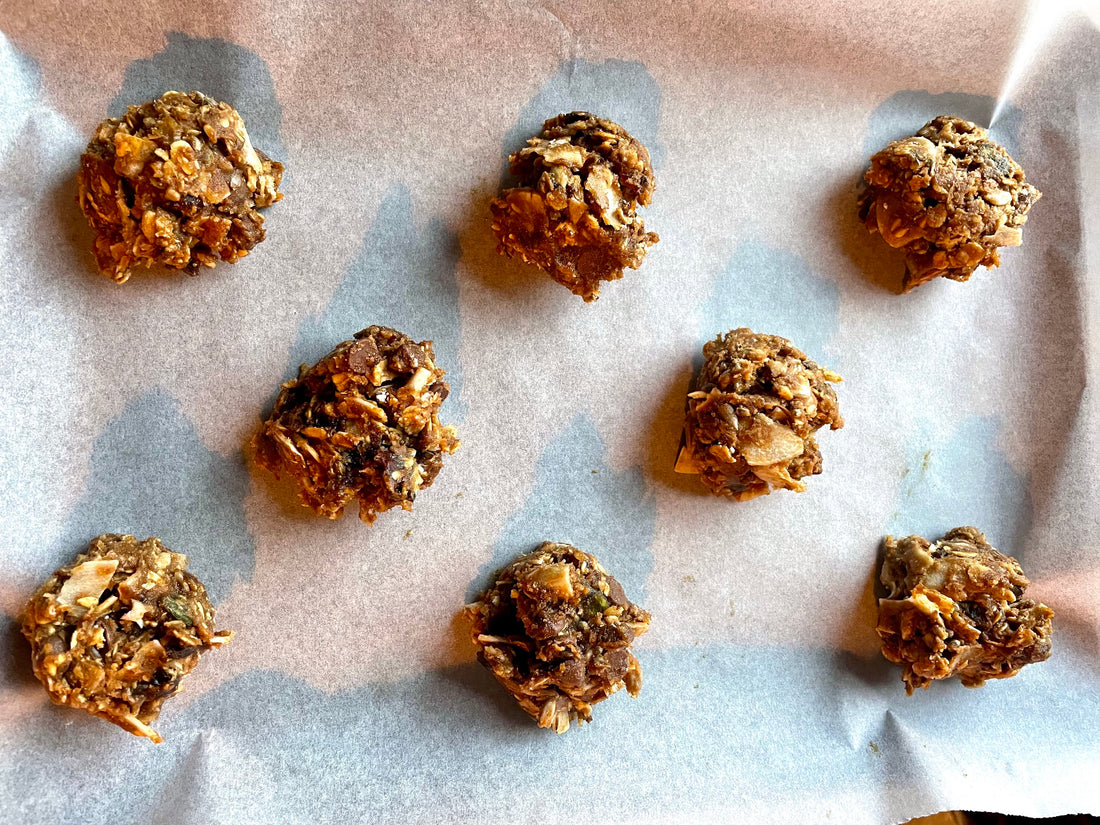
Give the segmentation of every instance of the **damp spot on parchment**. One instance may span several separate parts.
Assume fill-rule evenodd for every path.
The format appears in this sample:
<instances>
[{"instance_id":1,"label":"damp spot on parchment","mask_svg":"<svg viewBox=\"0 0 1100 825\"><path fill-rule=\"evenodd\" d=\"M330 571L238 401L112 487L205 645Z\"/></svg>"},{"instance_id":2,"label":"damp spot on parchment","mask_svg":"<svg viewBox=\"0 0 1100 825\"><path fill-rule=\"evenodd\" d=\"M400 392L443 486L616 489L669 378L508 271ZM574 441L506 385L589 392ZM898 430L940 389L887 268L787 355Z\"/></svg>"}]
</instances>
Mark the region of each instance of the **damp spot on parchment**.
<instances>
[{"instance_id":1,"label":"damp spot on parchment","mask_svg":"<svg viewBox=\"0 0 1100 825\"><path fill-rule=\"evenodd\" d=\"M749 327L755 332L786 337L813 359L824 359L826 347L839 328L839 295L835 282L812 270L802 258L789 252L772 248L753 238L740 244L716 280L701 310L702 330L705 340L712 340L717 334L741 327Z\"/></svg>"},{"instance_id":2,"label":"damp spot on parchment","mask_svg":"<svg viewBox=\"0 0 1100 825\"><path fill-rule=\"evenodd\" d=\"M994 418L973 416L963 419L951 433L919 428L910 435L905 468L899 487L897 507L886 532L897 536L916 534L934 541L956 526L973 526L983 531L992 545L1005 554L1024 560L1026 539L1030 530L1033 511L1028 479L1016 472L996 446L1000 426Z\"/></svg>"},{"instance_id":3,"label":"damp spot on parchment","mask_svg":"<svg viewBox=\"0 0 1100 825\"><path fill-rule=\"evenodd\" d=\"M3 80L0 84L0 158L5 158L12 143L22 130L26 122L37 106L40 97L42 80L41 70L37 61L16 48L10 40L0 36L0 76Z\"/></svg>"},{"instance_id":4,"label":"damp spot on parchment","mask_svg":"<svg viewBox=\"0 0 1100 825\"><path fill-rule=\"evenodd\" d=\"M568 543L597 557L606 570L622 583L631 600L644 605L646 579L654 563L651 548L656 522L656 497L647 488L641 466L615 471L606 464L605 446L590 418L580 413L545 449L537 462L535 486L522 508L507 520L493 548L492 558L482 566L467 592L467 600L473 600L488 584L492 575L520 555L531 551L544 541Z\"/></svg>"},{"instance_id":5,"label":"damp spot on parchment","mask_svg":"<svg viewBox=\"0 0 1100 825\"><path fill-rule=\"evenodd\" d=\"M26 213L19 215L17 210L49 196L53 187L63 185L65 195L72 203L66 212L75 212L75 189L71 179L76 169L80 152L86 138L77 134L72 125L53 109L43 89L41 68L36 60L22 52L0 34L0 213L12 221L12 228L28 219ZM0 233L0 243L11 245L13 254L25 254L36 246L20 236L13 230ZM55 239L48 233L31 233L30 240L37 241L45 234L50 242L42 244L50 255L43 254L44 263L54 259ZM35 225L55 218L52 206L38 206L36 211L42 216ZM14 272L6 274L5 281L20 275L17 265Z\"/></svg>"},{"instance_id":6,"label":"damp spot on parchment","mask_svg":"<svg viewBox=\"0 0 1100 825\"><path fill-rule=\"evenodd\" d=\"M594 798L626 822L673 813L706 822L709 814L757 799L759 820L776 811L775 789L799 788L802 796L785 797L792 822L801 803L833 795L856 773L882 768L882 777L905 777L918 731L937 730L959 764L981 764L990 760L991 741L973 735L975 722L994 692L999 714L1017 720L1018 746L1038 765L1056 764L1068 753L1090 753L1097 714L1087 680L1075 679L1059 659L979 692L944 683L907 700L898 678L873 689L837 670L831 652L822 650L710 646L637 650L646 681L637 700L622 691L595 707L593 723L559 736L538 728L480 665L470 663L332 693L272 670L247 672L184 704L169 702L157 726L166 742L155 747L84 713L41 704L12 725L4 744L19 757L0 776L0 820L36 825L72 820L73 787L112 790L80 796L81 821L89 825L116 822L121 809L134 821L197 825L213 821L253 821L249 810L278 810L282 821L368 821L382 825L404 825L413 809L446 821L588 821ZM545 797L545 771L531 770L533 757L552 766L558 787L585 787L585 793ZM1059 737L1045 735L1043 719L1082 718ZM199 665L204 669L232 651L232 646ZM485 764L493 770L465 771L464 766ZM866 745L870 738L880 747L879 758Z\"/></svg>"},{"instance_id":7,"label":"damp spot on parchment","mask_svg":"<svg viewBox=\"0 0 1100 825\"><path fill-rule=\"evenodd\" d=\"M253 145L277 160L286 161L286 152L279 135L282 114L271 74L264 60L248 49L223 39L195 37L176 31L166 33L167 45L163 50L146 59L135 60L127 67L121 89L108 107L109 117L119 117L125 114L127 107L153 100L168 91L198 91L231 105L241 114Z\"/></svg>"},{"instance_id":8,"label":"damp spot on parchment","mask_svg":"<svg viewBox=\"0 0 1100 825\"><path fill-rule=\"evenodd\" d=\"M662 100L661 89L644 65L636 61L608 60L601 63L592 63L580 58L566 60L521 111L514 126L506 134L503 145L502 182L507 179L507 156L524 146L527 139L539 133L544 121L559 114L575 111L586 111L619 124L648 149L653 166L658 170L663 163L664 148L657 140Z\"/></svg>"},{"instance_id":9,"label":"damp spot on parchment","mask_svg":"<svg viewBox=\"0 0 1100 825\"><path fill-rule=\"evenodd\" d=\"M416 227L410 190L399 183L390 189L363 241L362 247L321 315L308 318L301 325L291 355L287 378L296 376L299 365L315 363L340 343L370 325L387 325L417 340L433 340L436 361L445 371L452 390L442 411L445 420L463 420L465 407L461 399L462 374L458 358L461 334L457 273L460 250L457 236L436 216L420 231Z\"/></svg>"},{"instance_id":10,"label":"damp spot on parchment","mask_svg":"<svg viewBox=\"0 0 1100 825\"><path fill-rule=\"evenodd\" d=\"M868 158L891 142L912 135L926 123L939 115L952 115L971 121L984 128L988 128L997 102L992 96L961 93L947 93L935 94L922 90L904 90L895 93L878 105L870 114L863 145L864 153ZM1010 155L1015 152L1024 115L1016 106L1008 105L1001 110L991 137L1006 148Z\"/></svg>"},{"instance_id":11,"label":"damp spot on parchment","mask_svg":"<svg viewBox=\"0 0 1100 825\"><path fill-rule=\"evenodd\" d=\"M109 422L94 444L85 495L74 505L70 519L39 565L47 572L71 561L96 536L105 533L129 533L140 539L158 536L169 549L189 556L190 570L205 584L215 604L227 595L237 577L251 578L254 563L255 543L247 528L243 500L249 489L249 475L239 454L226 457L207 449L173 397L158 387L129 403L118 417Z\"/></svg>"}]
</instances>

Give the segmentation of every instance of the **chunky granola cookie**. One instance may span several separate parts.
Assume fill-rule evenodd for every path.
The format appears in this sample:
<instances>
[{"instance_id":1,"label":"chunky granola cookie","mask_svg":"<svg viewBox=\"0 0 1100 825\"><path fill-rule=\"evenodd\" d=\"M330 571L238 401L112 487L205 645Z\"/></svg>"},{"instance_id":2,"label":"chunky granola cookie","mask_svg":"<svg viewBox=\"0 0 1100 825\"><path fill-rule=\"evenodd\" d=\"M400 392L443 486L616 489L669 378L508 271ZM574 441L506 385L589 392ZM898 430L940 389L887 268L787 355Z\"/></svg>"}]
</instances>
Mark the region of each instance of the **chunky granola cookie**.
<instances>
[{"instance_id":1,"label":"chunky granola cookie","mask_svg":"<svg viewBox=\"0 0 1100 825\"><path fill-rule=\"evenodd\" d=\"M654 175L647 149L618 125L585 112L572 112L545 121L541 135L528 140L528 146L510 156L510 170L519 180L519 187L504 190L492 203L493 229L499 241L499 252L537 266L586 301L597 300L600 282L620 279L626 267L638 269L650 246L658 241L657 233L647 232L637 207L649 205L654 188Z\"/></svg>"},{"instance_id":2,"label":"chunky granola cookie","mask_svg":"<svg viewBox=\"0 0 1100 825\"><path fill-rule=\"evenodd\" d=\"M973 527L959 527L934 544L917 535L896 540L888 536L881 578L890 595L880 600L877 633L881 637L883 655L892 662L905 666L902 677L908 694L921 687L927 688L932 681L957 675L966 687L979 687L988 679L1013 677L1024 665L1047 659L1051 654L1053 610L1022 596L1029 584L1017 561L996 551L987 541L985 535Z\"/></svg>"},{"instance_id":3,"label":"chunky granola cookie","mask_svg":"<svg viewBox=\"0 0 1100 825\"><path fill-rule=\"evenodd\" d=\"M180 681L196 666L202 653L230 642L233 632L214 629L214 612L202 583L186 570L188 557L168 550L156 537L140 541L129 535L107 534L94 539L86 552L53 574L28 603L21 630L31 644L33 670L55 703L85 710L137 735L161 742L161 736L149 726L156 721L163 703L181 689Z\"/></svg>"},{"instance_id":4,"label":"chunky granola cookie","mask_svg":"<svg viewBox=\"0 0 1100 825\"><path fill-rule=\"evenodd\" d=\"M835 430L843 426L834 389L828 383L842 380L836 373L820 367L783 337L758 334L741 327L704 345L705 362L693 391L688 394L684 439L675 471L697 475L713 493L742 501L770 493L773 487L804 492L802 478L822 472L822 458L813 433L825 425Z\"/></svg>"},{"instance_id":5,"label":"chunky granola cookie","mask_svg":"<svg viewBox=\"0 0 1100 825\"><path fill-rule=\"evenodd\" d=\"M94 252L100 270L118 283L127 281L133 267L161 265L195 274L200 266L213 267L218 260L236 262L264 239L263 218L256 210L270 205L283 197L278 191L284 167L252 146L244 124L236 109L198 93L169 92L154 101L129 108L125 117L103 120L82 156L78 178L78 202L95 233Z\"/></svg>"},{"instance_id":6,"label":"chunky granola cookie","mask_svg":"<svg viewBox=\"0 0 1100 825\"><path fill-rule=\"evenodd\" d=\"M514 561L500 572L492 586L464 611L472 623L472 639L478 650L478 659L541 726L562 733L573 723L591 722L592 706L625 686L630 695L637 696L642 684L641 667L629 648L635 638L649 630L650 614L629 601L621 585L602 568L594 557L567 544L543 543L537 550Z\"/></svg>"},{"instance_id":7,"label":"chunky granola cookie","mask_svg":"<svg viewBox=\"0 0 1100 825\"><path fill-rule=\"evenodd\" d=\"M419 491L431 485L442 466L444 454L455 452L460 443L452 426L441 426L437 415L449 391L444 371L434 363L432 341L416 342L389 327L371 326L338 346L311 368L303 364L296 379L284 383L271 413L254 441L257 463L277 474L286 473L298 483L302 502L319 514L335 520L349 503L358 499L360 519L371 524L378 514L397 505L408 511Z\"/></svg>"},{"instance_id":8,"label":"chunky granola cookie","mask_svg":"<svg viewBox=\"0 0 1100 825\"><path fill-rule=\"evenodd\" d=\"M859 214L869 231L879 233L890 246L904 250L906 264L903 289L907 291L939 276L966 282L977 266L999 266L999 247L1020 245L1028 212L1041 193L1026 182L1024 173L1002 147L989 140L985 129L955 117L938 117L924 126L915 136L896 141L874 155L864 177L868 185L859 198Z\"/></svg>"}]
</instances>

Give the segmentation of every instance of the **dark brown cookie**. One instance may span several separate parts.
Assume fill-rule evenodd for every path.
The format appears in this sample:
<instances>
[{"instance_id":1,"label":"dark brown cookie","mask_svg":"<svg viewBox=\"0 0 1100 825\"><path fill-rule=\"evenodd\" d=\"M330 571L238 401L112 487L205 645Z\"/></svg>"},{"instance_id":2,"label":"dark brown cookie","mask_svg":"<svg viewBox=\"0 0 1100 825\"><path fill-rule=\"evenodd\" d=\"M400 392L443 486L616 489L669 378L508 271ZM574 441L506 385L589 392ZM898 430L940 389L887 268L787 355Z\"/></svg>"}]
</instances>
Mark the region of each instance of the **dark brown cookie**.
<instances>
[{"instance_id":1,"label":"dark brown cookie","mask_svg":"<svg viewBox=\"0 0 1100 825\"><path fill-rule=\"evenodd\" d=\"M634 697L643 684L640 666L629 648L635 638L649 630L650 614L628 600L621 585L605 572L594 557L566 544L544 543L535 552L521 557L502 570L487 591L464 611L472 623L472 638L478 649L478 659L541 726L562 733L572 724L591 721L592 706L624 687Z\"/></svg>"},{"instance_id":2,"label":"dark brown cookie","mask_svg":"<svg viewBox=\"0 0 1100 825\"><path fill-rule=\"evenodd\" d=\"M379 513L396 506L409 510L419 491L431 485L441 468L444 454L452 453L460 446L453 427L440 425L438 412L449 391L444 371L435 364L432 341L417 342L388 327L372 326L356 334L354 340L343 342L311 368L303 364L297 378L284 384L272 411L254 441L257 463L278 475L287 474L299 485L301 501L320 515L337 519L350 502L358 500L360 518L370 524Z\"/></svg>"},{"instance_id":3,"label":"dark brown cookie","mask_svg":"<svg viewBox=\"0 0 1100 825\"><path fill-rule=\"evenodd\" d=\"M907 291L939 276L965 282L978 266L994 267L999 265L998 247L1021 245L1023 227L1031 207L1040 197L1040 191L1025 182L1025 174L1001 146L989 140L986 130L957 117L938 117L924 126L915 136L896 141L874 155L864 176L867 186L859 198L859 214L870 232L878 232L889 245L904 251L907 266L902 287Z\"/></svg>"},{"instance_id":4,"label":"dark brown cookie","mask_svg":"<svg viewBox=\"0 0 1100 825\"><path fill-rule=\"evenodd\" d=\"M53 574L28 603L21 630L31 644L33 670L55 703L78 708L106 719L132 733L160 743L161 737L152 727L165 701L180 690L180 682L197 664L202 653L230 642L232 632L214 630L214 612L202 583L186 570L188 557L168 550L156 537L139 542L128 535L107 534L94 539L86 552Z\"/></svg>"},{"instance_id":5,"label":"dark brown cookie","mask_svg":"<svg viewBox=\"0 0 1100 825\"><path fill-rule=\"evenodd\" d=\"M236 109L198 93L169 92L156 100L129 108L125 117L103 120L82 156L78 179L78 202L95 233L94 251L100 271L121 284L128 279L134 266L163 266L195 273L200 266L213 267L217 261L236 262L264 239L263 218L256 210L278 201L283 166L252 146L243 122Z\"/></svg>"},{"instance_id":6,"label":"dark brown cookie","mask_svg":"<svg viewBox=\"0 0 1100 825\"><path fill-rule=\"evenodd\" d=\"M520 186L504 190L491 206L500 252L537 266L586 301L597 300L600 282L622 278L624 268L638 268L650 247L658 241L658 235L646 231L637 207L649 205L654 187L654 174L646 148L616 124L584 112L572 112L546 121L540 136L528 140L528 146L510 156L511 172L519 178Z\"/></svg>"},{"instance_id":7,"label":"dark brown cookie","mask_svg":"<svg viewBox=\"0 0 1100 825\"><path fill-rule=\"evenodd\" d=\"M1029 582L1016 560L995 550L977 528L960 526L933 544L918 535L896 540L888 536L881 580L890 595L880 600L877 630L886 659L904 666L902 677L909 695L917 688L927 688L933 680L957 676L966 687L980 687L986 680L1012 677L1025 665L1047 659L1051 653L1052 609L1023 597Z\"/></svg>"},{"instance_id":8,"label":"dark brown cookie","mask_svg":"<svg viewBox=\"0 0 1100 825\"><path fill-rule=\"evenodd\" d=\"M822 459L813 433L825 425L835 430L843 426L835 392L829 382L840 382L840 376L816 364L784 338L756 333L741 327L709 342L702 349L705 361L694 390L688 394L683 445L676 466L677 472L696 474L713 493L742 501L767 494L775 487L803 492L806 486L800 479L821 472Z\"/></svg>"}]
</instances>

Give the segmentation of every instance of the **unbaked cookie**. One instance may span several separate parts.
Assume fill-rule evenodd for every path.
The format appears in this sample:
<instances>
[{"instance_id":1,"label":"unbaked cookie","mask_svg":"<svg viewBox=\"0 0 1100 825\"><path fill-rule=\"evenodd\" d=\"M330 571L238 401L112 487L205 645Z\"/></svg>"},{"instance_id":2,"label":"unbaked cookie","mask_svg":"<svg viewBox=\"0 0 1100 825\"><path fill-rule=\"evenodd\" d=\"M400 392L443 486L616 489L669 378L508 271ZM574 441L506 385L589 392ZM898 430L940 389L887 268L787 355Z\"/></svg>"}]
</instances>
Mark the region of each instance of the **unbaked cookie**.
<instances>
[{"instance_id":1,"label":"unbaked cookie","mask_svg":"<svg viewBox=\"0 0 1100 825\"><path fill-rule=\"evenodd\" d=\"M519 187L504 190L491 204L494 231L498 239L500 252L541 268L556 281L590 302L598 298L600 282L621 279L624 268L638 269L649 248L658 241L657 233L647 232L637 208L649 205L656 182L647 149L620 126L585 112L572 112L545 121L541 135L528 140L528 146L510 156L510 170L519 180Z\"/></svg>"},{"instance_id":2,"label":"unbaked cookie","mask_svg":"<svg viewBox=\"0 0 1100 825\"><path fill-rule=\"evenodd\" d=\"M81 709L107 720L134 734L160 742L162 737L152 728L164 702L180 690L180 681L197 665L201 654L230 642L232 632L214 629L214 612L202 583L186 570L188 557L168 550L156 537L140 541L129 535L105 534L93 540L87 551L51 576L28 603L21 630L31 645L33 670L55 703Z\"/></svg>"}]
</instances>

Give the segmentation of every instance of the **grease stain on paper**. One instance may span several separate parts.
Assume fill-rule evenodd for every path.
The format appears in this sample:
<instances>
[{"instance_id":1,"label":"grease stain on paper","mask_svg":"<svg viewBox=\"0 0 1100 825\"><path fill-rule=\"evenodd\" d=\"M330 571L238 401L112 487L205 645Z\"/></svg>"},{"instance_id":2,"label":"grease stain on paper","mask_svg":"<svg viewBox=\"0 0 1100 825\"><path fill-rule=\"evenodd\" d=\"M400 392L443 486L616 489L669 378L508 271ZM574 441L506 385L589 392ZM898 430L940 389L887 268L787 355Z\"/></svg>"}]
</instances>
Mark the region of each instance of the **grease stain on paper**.
<instances>
[{"instance_id":1,"label":"grease stain on paper","mask_svg":"<svg viewBox=\"0 0 1100 825\"><path fill-rule=\"evenodd\" d=\"M11 41L0 33L0 67L3 71L3 81L0 85L0 159L6 159L12 143L22 130L37 108L41 97L42 73L37 61L17 48Z\"/></svg>"},{"instance_id":2,"label":"grease stain on paper","mask_svg":"<svg viewBox=\"0 0 1100 825\"><path fill-rule=\"evenodd\" d=\"M812 359L823 362L828 344L839 328L839 295L835 282L816 272L800 257L790 252L770 247L756 239L749 239L738 245L726 266L714 282L707 300L701 309L702 332L707 340L713 340L716 335L740 327L750 327L754 332L781 336L788 339ZM827 366L838 369L835 353Z\"/></svg>"},{"instance_id":3,"label":"grease stain on paper","mask_svg":"<svg viewBox=\"0 0 1100 825\"><path fill-rule=\"evenodd\" d=\"M805 796L783 802L792 813L803 800L822 798L860 772L874 770L884 777L911 775L912 729L917 719L956 745L955 760L964 764L985 764L997 745L972 732L988 696L956 686L936 685L952 693L951 700L896 702L897 684L891 684L889 696L868 692L851 675L837 671L830 651L714 646L703 660L695 647L638 651L646 682L638 699L621 692L595 708L593 723L559 737L538 728L480 665L470 663L330 694L277 671L250 671L181 706L170 702L157 726L167 741L155 747L86 714L42 703L26 715L5 744L22 756L0 775L0 807L10 820L34 825L71 820L73 777L93 788L111 788L111 795L90 794L82 808L84 823L106 825L125 809L134 821L198 825L212 821L252 821L249 811L278 809L282 821L370 821L385 825L408 822L410 809L447 821L540 820L584 820L594 798L627 821L670 812L670 800L691 800L689 814L704 822L711 813L756 800L755 816L776 812L776 793L799 787ZM998 686L998 712L1020 721L1024 747L1040 765L1070 753L1092 753L1095 710L1089 688L1055 660L1021 678L1031 682ZM589 789L584 798L566 795L539 809L544 774L530 769L532 754L553 767L559 785ZM1060 737L1038 736L1039 718L1080 718L1083 708L1094 711ZM493 771L462 771L470 765L493 764ZM810 735L831 747L805 748ZM1051 700L1040 707L1033 701L1038 689ZM430 789L434 806L425 808L425 789ZM190 808L175 808L178 799L188 799ZM173 786L172 794L148 793ZM866 723L883 717L880 729ZM708 692L703 702L694 685Z\"/></svg>"},{"instance_id":4,"label":"grease stain on paper","mask_svg":"<svg viewBox=\"0 0 1100 825\"><path fill-rule=\"evenodd\" d=\"M220 38L193 37L179 31L168 31L166 35L167 44L164 49L148 58L135 60L127 67L121 89L107 108L109 117L122 117L130 105L139 105L154 99L169 91L189 92L198 91L233 106L243 118L252 144L276 160L286 162L287 154L280 137L282 110L276 95L273 78L265 61L251 50Z\"/></svg>"},{"instance_id":5,"label":"grease stain on paper","mask_svg":"<svg viewBox=\"0 0 1100 825\"><path fill-rule=\"evenodd\" d=\"M108 423L94 444L84 496L75 504L66 526L40 563L53 569L71 561L94 537L106 533L131 534L140 539L156 535L170 549L191 558L190 570L205 584L215 604L227 595L235 580L251 578L254 565L255 542L247 527L243 502L250 485L249 474L239 453L226 457L207 449L171 394L157 387L128 404L119 416Z\"/></svg>"},{"instance_id":6,"label":"grease stain on paper","mask_svg":"<svg viewBox=\"0 0 1100 825\"><path fill-rule=\"evenodd\" d=\"M953 92L934 94L924 90L901 90L888 97L871 112L863 144L864 155L869 158L891 142L915 134L924 124L941 115L957 116L988 129L997 102L996 98L990 96ZM991 136L996 142L1004 146L1011 156L1016 151L1024 114L1015 106L1007 105L1002 108Z\"/></svg>"},{"instance_id":7,"label":"grease stain on paper","mask_svg":"<svg viewBox=\"0 0 1100 825\"><path fill-rule=\"evenodd\" d=\"M482 566L467 592L467 601L473 600L487 586L492 575L520 555L531 551L544 541L569 543L596 557L611 575L622 583L630 600L645 605L645 583L654 562L651 548L656 526L656 499L647 488L641 466L616 471L607 466L605 446L590 418L580 414L545 448L535 467L535 486L523 507L507 520L493 548L492 558ZM592 474L589 468L599 464L600 474Z\"/></svg>"},{"instance_id":8,"label":"grease stain on paper","mask_svg":"<svg viewBox=\"0 0 1100 825\"><path fill-rule=\"evenodd\" d=\"M463 420L466 406L461 398L462 372L458 356L461 340L461 325L457 271L460 249L457 237L438 216L430 219L423 230L416 229L411 192L404 184L394 184L383 201L357 255L322 314L304 319L293 347L287 377L297 376L299 364L312 364L359 331L374 324L392 327L416 340L433 340L436 361L445 371L452 390L443 407L443 418L448 421Z\"/></svg>"},{"instance_id":9,"label":"grease stain on paper","mask_svg":"<svg viewBox=\"0 0 1100 825\"><path fill-rule=\"evenodd\" d=\"M991 544L1006 554L1021 560L1032 521L1032 506L1028 478L1017 473L996 446L999 433L999 424L994 418L971 416L961 421L954 431L946 433L919 429L912 433L906 459L907 469L899 489L897 507L887 532L896 536L916 534L935 541L952 528L970 525L985 532Z\"/></svg>"},{"instance_id":10,"label":"grease stain on paper","mask_svg":"<svg viewBox=\"0 0 1100 825\"><path fill-rule=\"evenodd\" d=\"M663 163L665 148L657 140L662 101L661 89L642 62L611 59L595 64L579 57L564 61L556 73L522 109L513 128L506 133L503 146L502 179L507 179L507 156L524 146L527 139L538 134L543 123L556 115L573 111L586 111L619 124L648 148L653 166L658 170Z\"/></svg>"}]
</instances>

